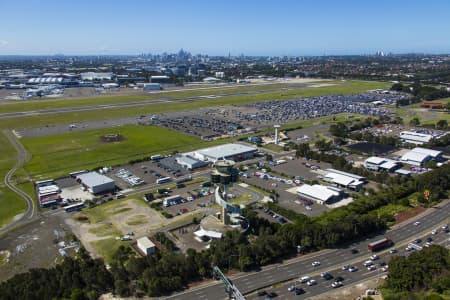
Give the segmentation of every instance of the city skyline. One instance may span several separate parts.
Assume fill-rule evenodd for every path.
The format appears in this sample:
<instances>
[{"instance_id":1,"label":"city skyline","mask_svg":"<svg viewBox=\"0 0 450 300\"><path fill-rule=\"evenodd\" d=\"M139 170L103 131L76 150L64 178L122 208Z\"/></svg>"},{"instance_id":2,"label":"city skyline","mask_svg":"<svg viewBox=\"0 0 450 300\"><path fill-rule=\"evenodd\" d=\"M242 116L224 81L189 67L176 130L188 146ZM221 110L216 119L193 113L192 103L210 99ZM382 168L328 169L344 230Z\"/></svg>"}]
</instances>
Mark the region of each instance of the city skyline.
<instances>
[{"instance_id":1,"label":"city skyline","mask_svg":"<svg viewBox=\"0 0 450 300\"><path fill-rule=\"evenodd\" d=\"M283 56L370 54L380 50L386 53L450 53L450 40L446 38L446 29L450 27L450 20L445 16L450 10L450 3L437 0L428 1L426 5L419 1L397 1L393 3L384 0L373 3L363 3L351 0L337 3L324 0L312 3L295 1L247 1L243 3L236 1L219 1L211 3L203 0L190 3L178 1L170 5L162 1L131 1L126 3L115 1L78 1L74 4L49 0L48 1L0 1L0 26L7 29L0 33L0 55L50 55L60 53L68 55L109 55L174 52L182 48L196 54L222 55Z\"/></svg>"}]
</instances>

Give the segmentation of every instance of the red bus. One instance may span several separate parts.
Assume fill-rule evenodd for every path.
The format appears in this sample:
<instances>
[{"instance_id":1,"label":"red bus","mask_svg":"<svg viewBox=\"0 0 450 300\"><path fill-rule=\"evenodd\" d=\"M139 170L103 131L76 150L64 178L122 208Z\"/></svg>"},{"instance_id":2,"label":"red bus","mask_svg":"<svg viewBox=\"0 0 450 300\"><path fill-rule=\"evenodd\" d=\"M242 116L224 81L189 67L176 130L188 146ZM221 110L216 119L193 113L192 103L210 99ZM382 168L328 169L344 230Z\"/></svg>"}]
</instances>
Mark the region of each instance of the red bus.
<instances>
[{"instance_id":1,"label":"red bus","mask_svg":"<svg viewBox=\"0 0 450 300\"><path fill-rule=\"evenodd\" d=\"M368 244L368 250L374 252L386 247L392 246L393 245L393 241L387 238L383 238L379 240Z\"/></svg>"}]
</instances>

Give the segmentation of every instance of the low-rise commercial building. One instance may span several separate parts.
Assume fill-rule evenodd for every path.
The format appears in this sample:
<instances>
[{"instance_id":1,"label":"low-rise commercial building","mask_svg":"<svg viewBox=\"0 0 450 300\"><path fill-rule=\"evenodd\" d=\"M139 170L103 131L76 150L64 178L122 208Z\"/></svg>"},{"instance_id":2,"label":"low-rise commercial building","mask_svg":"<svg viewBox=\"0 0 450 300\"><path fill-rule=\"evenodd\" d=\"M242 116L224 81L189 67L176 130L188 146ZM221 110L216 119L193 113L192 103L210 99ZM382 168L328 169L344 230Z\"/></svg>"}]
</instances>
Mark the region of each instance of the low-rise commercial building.
<instances>
[{"instance_id":1,"label":"low-rise commercial building","mask_svg":"<svg viewBox=\"0 0 450 300\"><path fill-rule=\"evenodd\" d=\"M96 172L87 172L89 173L84 173L76 176L78 182L84 186L89 192L93 194L97 194L101 193L115 190L115 184L114 180L104 175L100 174Z\"/></svg>"},{"instance_id":2,"label":"low-rise commercial building","mask_svg":"<svg viewBox=\"0 0 450 300\"><path fill-rule=\"evenodd\" d=\"M322 205L330 202L339 200L343 196L343 191L337 188L328 186L318 185L319 184L312 185L304 184L297 188L297 194L301 199L310 200Z\"/></svg>"},{"instance_id":3,"label":"low-rise commercial building","mask_svg":"<svg viewBox=\"0 0 450 300\"><path fill-rule=\"evenodd\" d=\"M399 168L401 167L401 163L397 161L386 158L385 158L374 156L370 157L364 161L364 167L369 170L376 171L382 171L393 172Z\"/></svg>"},{"instance_id":4,"label":"low-rise commercial building","mask_svg":"<svg viewBox=\"0 0 450 300\"><path fill-rule=\"evenodd\" d=\"M417 147L409 151L402 156L401 159L405 163L413 165L420 166L429 161L433 160L438 161L442 160L442 151L439 151L425 148Z\"/></svg>"},{"instance_id":5,"label":"low-rise commercial building","mask_svg":"<svg viewBox=\"0 0 450 300\"><path fill-rule=\"evenodd\" d=\"M180 157L176 157L176 162L181 166L189 170L192 170L203 167L209 164L208 163L208 162L196 159L190 156L178 156Z\"/></svg>"},{"instance_id":6,"label":"low-rise commercial building","mask_svg":"<svg viewBox=\"0 0 450 300\"><path fill-rule=\"evenodd\" d=\"M186 154L203 161L209 161L214 163L219 160L227 160L240 161L252 158L258 152L257 148L239 144L232 143L203 149L192 152Z\"/></svg>"},{"instance_id":7,"label":"low-rise commercial building","mask_svg":"<svg viewBox=\"0 0 450 300\"><path fill-rule=\"evenodd\" d=\"M324 177L324 180L328 181L338 186L349 188L358 191L366 183L366 179L365 177L354 174L333 169L326 169L327 173Z\"/></svg>"}]
</instances>

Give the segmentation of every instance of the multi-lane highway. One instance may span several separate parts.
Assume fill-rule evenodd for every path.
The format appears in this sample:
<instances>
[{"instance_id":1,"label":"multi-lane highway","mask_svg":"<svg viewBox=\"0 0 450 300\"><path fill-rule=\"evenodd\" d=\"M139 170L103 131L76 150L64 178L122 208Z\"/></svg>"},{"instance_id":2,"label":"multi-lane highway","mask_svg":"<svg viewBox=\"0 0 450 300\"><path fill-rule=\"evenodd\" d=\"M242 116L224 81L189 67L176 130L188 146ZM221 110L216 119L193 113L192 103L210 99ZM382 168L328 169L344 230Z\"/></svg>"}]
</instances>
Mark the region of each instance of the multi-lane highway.
<instances>
[{"instance_id":1,"label":"multi-lane highway","mask_svg":"<svg viewBox=\"0 0 450 300\"><path fill-rule=\"evenodd\" d=\"M443 223L449 222L450 216L450 201L446 201L414 219L399 225L382 235L375 236L364 241L357 242L344 249L325 250L317 253L294 259L285 263L264 268L262 271L246 273L231 277L232 281L242 293L246 294L272 285L277 283L295 279L301 276L307 275L313 277L325 271L331 271L332 275L344 277L344 285L351 285L358 281L369 279L377 275L379 271L372 272L362 267L361 262L365 261L370 255L367 249L367 244L386 236L390 238L396 243L395 247L402 247L413 239L422 236L430 234L431 230ZM174 300L189 299L214 300L227 298L224 288L221 282L215 282L206 286L197 288L172 296L165 298ZM308 297L330 291L332 280L327 284L321 284L311 287L305 287L306 293ZM354 273L337 269L341 268L345 264L357 265L360 270ZM315 267L311 266L313 261L319 261L322 265ZM360 253L352 254L350 250L354 248L358 249ZM413 221L419 221L422 223L418 226L413 225ZM286 287L283 291L285 295L282 298L293 295L286 293ZM446 234L441 234L441 238L448 238ZM389 257L383 256L382 259L387 261Z\"/></svg>"}]
</instances>

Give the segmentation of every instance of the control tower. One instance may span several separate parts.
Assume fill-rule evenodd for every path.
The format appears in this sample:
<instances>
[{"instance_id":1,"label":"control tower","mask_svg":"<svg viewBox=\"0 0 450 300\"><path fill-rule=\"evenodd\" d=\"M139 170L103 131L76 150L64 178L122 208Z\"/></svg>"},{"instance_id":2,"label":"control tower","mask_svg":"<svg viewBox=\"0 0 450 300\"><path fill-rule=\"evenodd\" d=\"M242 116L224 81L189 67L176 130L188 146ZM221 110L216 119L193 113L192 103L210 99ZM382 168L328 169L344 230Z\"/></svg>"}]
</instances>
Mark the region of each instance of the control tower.
<instances>
[{"instance_id":1,"label":"control tower","mask_svg":"<svg viewBox=\"0 0 450 300\"><path fill-rule=\"evenodd\" d=\"M278 125L274 125L275 133L274 143L277 145L279 144L279 128L282 126Z\"/></svg>"},{"instance_id":2,"label":"control tower","mask_svg":"<svg viewBox=\"0 0 450 300\"><path fill-rule=\"evenodd\" d=\"M241 213L240 207L232 204L228 203L227 198L227 187L238 180L238 170L234 167L236 162L229 160L220 160L215 163L215 170L211 174L211 182L216 184L215 197L215 201L220 205L222 209L221 216L222 223L225 225L229 225L236 222L233 222L234 217L240 217ZM238 218L234 221L238 222Z\"/></svg>"}]
</instances>

